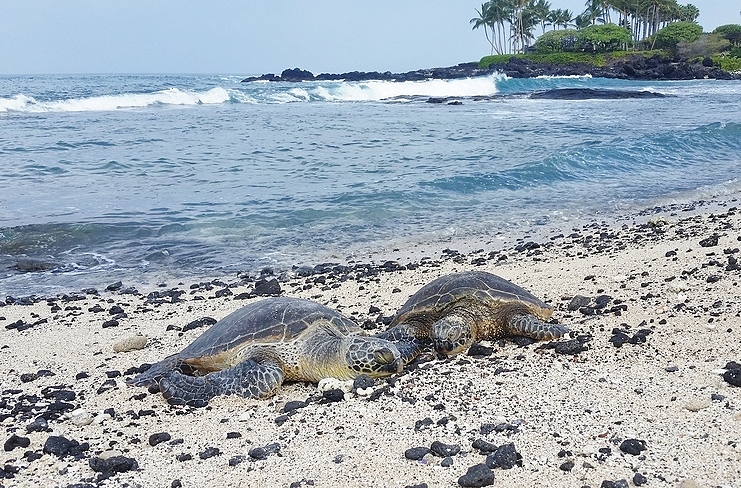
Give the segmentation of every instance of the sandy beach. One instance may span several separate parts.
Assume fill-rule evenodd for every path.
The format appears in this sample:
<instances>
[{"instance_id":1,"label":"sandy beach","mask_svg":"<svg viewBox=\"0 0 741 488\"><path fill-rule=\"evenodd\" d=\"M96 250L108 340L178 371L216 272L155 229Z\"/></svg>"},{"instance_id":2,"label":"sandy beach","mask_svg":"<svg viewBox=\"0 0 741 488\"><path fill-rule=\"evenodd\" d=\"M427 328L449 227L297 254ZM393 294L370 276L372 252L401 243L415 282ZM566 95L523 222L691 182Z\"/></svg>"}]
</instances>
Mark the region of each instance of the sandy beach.
<instances>
[{"instance_id":1,"label":"sandy beach","mask_svg":"<svg viewBox=\"0 0 741 488\"><path fill-rule=\"evenodd\" d=\"M476 481L464 475L473 467L485 477L493 473L493 486L673 486L689 487L741 486L741 389L723 378L729 362L741 363L741 267L741 219L737 199L729 197L713 209L699 205L694 211L666 208L617 226L595 223L535 241L524 237L518 246L493 252L484 245L472 252L445 251L438 257L331 268L306 276L262 276L267 281L277 277L283 296L305 297L338 309L375 334L415 290L443 274L474 269L492 272L522 286L554 307L554 318L572 329L571 337L550 344L508 339L483 343L472 352L444 360L426 356L398 376L377 380L369 397L348 392L340 402L324 398L315 384L287 384L268 401L219 396L205 408L169 407L160 395L124 384L142 363L152 363L183 348L206 329L204 316L218 320L254 299L255 277L230 277L208 283L168 283L161 288L135 291L136 283L39 299L10 298L0 309L0 416L4 446L0 460L0 487L128 486L132 487L273 486L452 487ZM146 347L121 352L137 335L146 337Z\"/></svg>"}]
</instances>

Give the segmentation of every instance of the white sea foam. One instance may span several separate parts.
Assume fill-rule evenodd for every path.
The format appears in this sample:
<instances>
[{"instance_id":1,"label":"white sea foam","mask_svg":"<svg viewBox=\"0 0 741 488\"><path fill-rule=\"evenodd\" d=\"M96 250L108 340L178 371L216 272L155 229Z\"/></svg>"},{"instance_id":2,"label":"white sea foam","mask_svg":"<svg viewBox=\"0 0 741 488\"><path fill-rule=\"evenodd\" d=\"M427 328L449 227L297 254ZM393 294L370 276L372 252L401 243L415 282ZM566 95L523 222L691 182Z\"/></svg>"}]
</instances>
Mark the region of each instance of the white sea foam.
<instances>
[{"instance_id":1,"label":"white sea foam","mask_svg":"<svg viewBox=\"0 0 741 488\"><path fill-rule=\"evenodd\" d=\"M492 95L497 93L497 82L503 79L499 74L487 77L482 77L448 80L434 80L397 82L389 81L344 82L334 86L323 86L313 89L311 93L321 99L336 101L372 101L420 96L431 97L463 97Z\"/></svg>"},{"instance_id":2,"label":"white sea foam","mask_svg":"<svg viewBox=\"0 0 741 488\"><path fill-rule=\"evenodd\" d=\"M223 88L217 87L202 92L182 90L175 88L149 93L138 94L130 93L82 98L74 98L50 101L39 101L32 97L20 94L10 98L0 98L0 112L7 112L11 111L35 113L46 112L71 112L108 111L122 109L138 108L156 105L184 105L217 104L224 103L230 100L230 94Z\"/></svg>"}]
</instances>

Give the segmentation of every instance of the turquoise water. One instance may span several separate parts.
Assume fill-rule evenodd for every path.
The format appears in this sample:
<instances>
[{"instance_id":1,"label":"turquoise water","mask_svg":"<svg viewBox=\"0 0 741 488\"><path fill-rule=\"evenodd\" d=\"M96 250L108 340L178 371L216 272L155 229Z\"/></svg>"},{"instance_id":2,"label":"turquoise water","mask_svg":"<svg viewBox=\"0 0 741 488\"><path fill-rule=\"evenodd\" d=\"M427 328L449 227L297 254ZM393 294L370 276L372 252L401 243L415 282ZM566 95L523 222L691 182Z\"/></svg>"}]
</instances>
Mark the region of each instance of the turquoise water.
<instances>
[{"instance_id":1,"label":"turquoise water","mask_svg":"<svg viewBox=\"0 0 741 488\"><path fill-rule=\"evenodd\" d=\"M741 83L728 81L636 82L590 78L510 79L500 76L463 80L404 83L378 82L240 83L241 76L126 76L0 76L0 296L38 294L104 285L117 280L154 283L180 277L194 279L271 267L275 270L386 253L424 243L455 247L456 241L489 242L498 237L567 230L593 218L608 218L660 204L689 201L738 191L741 160ZM538 90L574 87L656 91L672 97L651 99L561 101L528 99L525 94ZM426 104L427 97L462 96L463 105Z\"/></svg>"}]
</instances>

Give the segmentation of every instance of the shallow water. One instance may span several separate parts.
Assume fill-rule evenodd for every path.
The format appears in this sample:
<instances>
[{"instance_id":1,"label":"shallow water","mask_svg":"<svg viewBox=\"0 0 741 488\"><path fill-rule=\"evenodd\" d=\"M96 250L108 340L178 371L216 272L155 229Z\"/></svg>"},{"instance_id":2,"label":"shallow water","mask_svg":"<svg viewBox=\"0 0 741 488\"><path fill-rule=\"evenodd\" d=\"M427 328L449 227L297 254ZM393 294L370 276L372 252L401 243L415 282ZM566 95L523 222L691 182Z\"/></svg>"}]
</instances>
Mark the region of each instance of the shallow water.
<instances>
[{"instance_id":1,"label":"shallow water","mask_svg":"<svg viewBox=\"0 0 741 488\"><path fill-rule=\"evenodd\" d=\"M419 243L477 241L568 229L593 218L611 218L655 205L707 198L738 191L741 156L741 83L728 81L636 82L590 78L544 78L519 80L496 76L477 79L404 83L379 82L241 83L238 76L38 76L0 78L0 296L37 294L103 285L120 279L154 283L180 277L205 277L272 266L277 269L367 256L368 252L410 248ZM572 87L656 91L672 97L651 99L562 101L527 99L531 91ZM462 96L463 105L428 104L427 97Z\"/></svg>"}]
</instances>

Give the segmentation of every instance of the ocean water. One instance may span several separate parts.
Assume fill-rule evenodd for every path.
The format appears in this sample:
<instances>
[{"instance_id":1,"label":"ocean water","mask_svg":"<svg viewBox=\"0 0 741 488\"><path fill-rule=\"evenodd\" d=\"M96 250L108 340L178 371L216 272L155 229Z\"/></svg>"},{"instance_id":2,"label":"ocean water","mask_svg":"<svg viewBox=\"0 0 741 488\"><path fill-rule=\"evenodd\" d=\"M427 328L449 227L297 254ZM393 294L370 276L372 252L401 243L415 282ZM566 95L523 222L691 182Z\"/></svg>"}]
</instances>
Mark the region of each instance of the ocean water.
<instances>
[{"instance_id":1,"label":"ocean water","mask_svg":"<svg viewBox=\"0 0 741 488\"><path fill-rule=\"evenodd\" d=\"M738 81L637 82L584 77L513 79L498 75L473 79L400 83L372 82L239 83L243 76L87 75L0 77L0 297L50 294L113 283L148 284L224 276L271 267L278 271L315 263L382 260L418 250L469 245L488 248L525 235L565 232L593 219L612 219L654 206L736 194L741 186L741 85ZM653 91L672 96L652 99L560 101L527 99L532 91L574 87ZM461 97L462 105L425 103L429 97Z\"/></svg>"}]
</instances>

